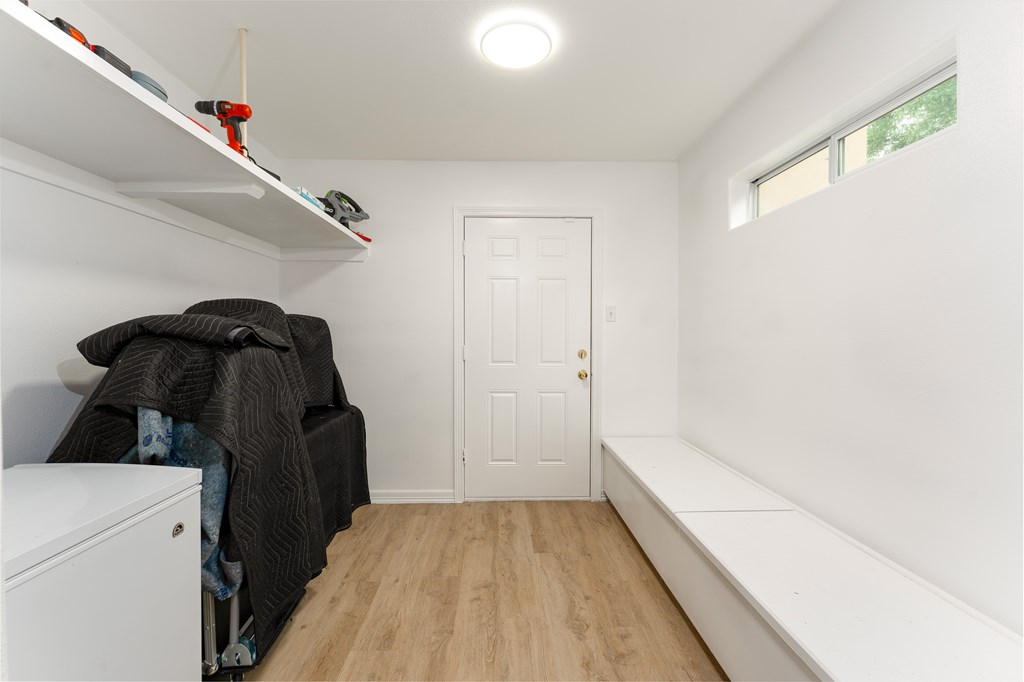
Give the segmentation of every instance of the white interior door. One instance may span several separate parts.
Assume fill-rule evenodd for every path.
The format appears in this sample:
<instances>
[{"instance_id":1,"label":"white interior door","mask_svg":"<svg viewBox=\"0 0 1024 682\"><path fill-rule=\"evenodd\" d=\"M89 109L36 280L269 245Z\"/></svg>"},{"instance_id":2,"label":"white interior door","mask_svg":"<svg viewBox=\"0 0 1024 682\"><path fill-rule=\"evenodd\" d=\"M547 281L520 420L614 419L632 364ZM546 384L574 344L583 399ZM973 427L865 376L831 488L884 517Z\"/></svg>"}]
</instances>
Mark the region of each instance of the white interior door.
<instances>
[{"instance_id":1,"label":"white interior door","mask_svg":"<svg viewBox=\"0 0 1024 682\"><path fill-rule=\"evenodd\" d=\"M591 456L590 441L591 220L582 218L465 218L465 493L467 498L590 497Z\"/></svg>"}]
</instances>

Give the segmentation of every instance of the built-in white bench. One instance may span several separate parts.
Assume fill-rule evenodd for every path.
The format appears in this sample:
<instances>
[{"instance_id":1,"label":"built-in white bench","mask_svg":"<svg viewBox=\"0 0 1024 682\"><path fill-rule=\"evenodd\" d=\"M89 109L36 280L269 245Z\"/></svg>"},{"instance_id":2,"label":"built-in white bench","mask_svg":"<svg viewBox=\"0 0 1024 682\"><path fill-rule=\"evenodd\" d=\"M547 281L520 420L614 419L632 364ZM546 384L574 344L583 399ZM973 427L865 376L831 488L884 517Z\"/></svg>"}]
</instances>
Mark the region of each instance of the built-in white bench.
<instances>
[{"instance_id":1,"label":"built-in white bench","mask_svg":"<svg viewBox=\"0 0 1024 682\"><path fill-rule=\"evenodd\" d=\"M604 490L731 680L835 679L840 680L1021 680L1024 651L1017 636L957 604L955 600L832 529L824 523L674 437L657 438L604 438Z\"/></svg>"}]
</instances>

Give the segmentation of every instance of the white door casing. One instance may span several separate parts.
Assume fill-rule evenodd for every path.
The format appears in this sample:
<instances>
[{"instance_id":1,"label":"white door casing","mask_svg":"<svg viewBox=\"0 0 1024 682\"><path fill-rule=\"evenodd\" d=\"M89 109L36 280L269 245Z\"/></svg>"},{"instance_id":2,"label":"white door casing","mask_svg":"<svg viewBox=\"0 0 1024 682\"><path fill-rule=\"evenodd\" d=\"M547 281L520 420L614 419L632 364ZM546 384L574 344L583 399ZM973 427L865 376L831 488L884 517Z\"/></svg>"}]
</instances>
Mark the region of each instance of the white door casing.
<instances>
[{"instance_id":1,"label":"white door casing","mask_svg":"<svg viewBox=\"0 0 1024 682\"><path fill-rule=\"evenodd\" d=\"M591 223L589 219L526 217L466 217L465 222L465 489L467 498L521 498L590 497L591 491Z\"/></svg>"}]
</instances>

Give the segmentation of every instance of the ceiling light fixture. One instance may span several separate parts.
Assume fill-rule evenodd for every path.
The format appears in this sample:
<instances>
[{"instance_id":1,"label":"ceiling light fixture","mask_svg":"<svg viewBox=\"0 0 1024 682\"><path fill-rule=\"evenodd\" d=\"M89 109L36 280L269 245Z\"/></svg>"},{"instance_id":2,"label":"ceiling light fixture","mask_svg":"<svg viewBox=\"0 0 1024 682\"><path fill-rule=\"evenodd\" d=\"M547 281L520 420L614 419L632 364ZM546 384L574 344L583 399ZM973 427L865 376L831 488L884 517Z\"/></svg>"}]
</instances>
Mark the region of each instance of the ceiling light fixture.
<instances>
[{"instance_id":1,"label":"ceiling light fixture","mask_svg":"<svg viewBox=\"0 0 1024 682\"><path fill-rule=\"evenodd\" d=\"M480 48L486 58L499 67L510 69L521 69L533 66L541 62L550 54L552 43L547 33L536 26L520 23L508 23L493 28L486 32L481 41Z\"/></svg>"}]
</instances>

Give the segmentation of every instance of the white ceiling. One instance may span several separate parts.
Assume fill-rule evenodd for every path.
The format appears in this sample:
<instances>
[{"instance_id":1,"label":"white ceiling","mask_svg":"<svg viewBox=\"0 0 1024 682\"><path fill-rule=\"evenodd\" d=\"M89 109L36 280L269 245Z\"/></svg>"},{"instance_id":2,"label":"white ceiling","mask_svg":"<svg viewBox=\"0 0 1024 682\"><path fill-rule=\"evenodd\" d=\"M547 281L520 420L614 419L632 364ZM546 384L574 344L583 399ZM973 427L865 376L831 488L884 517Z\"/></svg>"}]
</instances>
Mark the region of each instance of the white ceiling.
<instances>
[{"instance_id":1,"label":"white ceiling","mask_svg":"<svg viewBox=\"0 0 1024 682\"><path fill-rule=\"evenodd\" d=\"M254 112L249 134L281 158L508 160L674 160L774 63L799 41L839 0L540 0L528 3L456 0L269 1L93 0L86 3L205 98L238 99L238 27L248 28L248 98ZM477 47L481 29L500 14L522 14L555 28L553 54L539 66L523 72L502 71L485 62Z\"/></svg>"}]
</instances>

